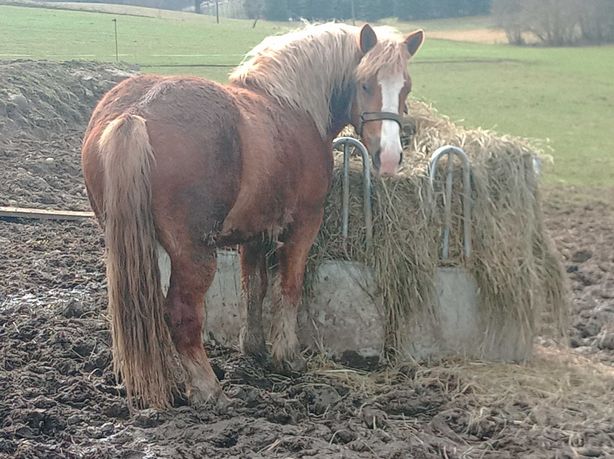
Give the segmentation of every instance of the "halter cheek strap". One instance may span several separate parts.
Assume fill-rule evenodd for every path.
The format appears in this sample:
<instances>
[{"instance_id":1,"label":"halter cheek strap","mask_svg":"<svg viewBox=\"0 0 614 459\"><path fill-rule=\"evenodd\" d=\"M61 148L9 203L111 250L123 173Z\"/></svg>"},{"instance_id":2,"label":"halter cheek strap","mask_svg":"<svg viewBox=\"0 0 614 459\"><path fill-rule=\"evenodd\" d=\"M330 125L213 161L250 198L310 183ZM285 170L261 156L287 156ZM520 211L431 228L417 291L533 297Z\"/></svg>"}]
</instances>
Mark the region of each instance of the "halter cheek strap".
<instances>
[{"instance_id":1,"label":"halter cheek strap","mask_svg":"<svg viewBox=\"0 0 614 459\"><path fill-rule=\"evenodd\" d=\"M402 120L401 116L395 113L391 112L364 112L360 115L360 119L358 129L358 135L362 135L363 128L366 123L372 121L377 121L388 120L396 122L402 130Z\"/></svg>"}]
</instances>

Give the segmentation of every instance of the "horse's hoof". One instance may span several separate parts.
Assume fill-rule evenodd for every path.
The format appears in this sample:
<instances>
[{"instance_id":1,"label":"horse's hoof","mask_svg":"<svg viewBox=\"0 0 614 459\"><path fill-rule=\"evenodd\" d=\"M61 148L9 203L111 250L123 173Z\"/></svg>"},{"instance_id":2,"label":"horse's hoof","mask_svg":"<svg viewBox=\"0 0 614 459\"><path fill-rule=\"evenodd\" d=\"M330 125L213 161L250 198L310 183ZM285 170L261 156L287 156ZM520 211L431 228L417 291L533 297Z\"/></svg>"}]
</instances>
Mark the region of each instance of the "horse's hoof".
<instances>
[{"instance_id":1,"label":"horse's hoof","mask_svg":"<svg viewBox=\"0 0 614 459\"><path fill-rule=\"evenodd\" d=\"M231 398L223 394L218 398L214 409L216 413L221 414L231 414L237 409L245 405L243 401L237 398Z\"/></svg>"},{"instance_id":2,"label":"horse's hoof","mask_svg":"<svg viewBox=\"0 0 614 459\"><path fill-rule=\"evenodd\" d=\"M274 361L273 366L276 371L282 374L288 375L292 375L304 372L307 366L307 361L302 355L298 354L294 356L280 361Z\"/></svg>"},{"instance_id":3,"label":"horse's hoof","mask_svg":"<svg viewBox=\"0 0 614 459\"><path fill-rule=\"evenodd\" d=\"M290 361L289 360L288 364L293 372L302 373L306 370L307 366L307 360L301 355L299 354L296 356Z\"/></svg>"},{"instance_id":4,"label":"horse's hoof","mask_svg":"<svg viewBox=\"0 0 614 459\"><path fill-rule=\"evenodd\" d=\"M265 342L262 337L258 338L248 335L242 329L240 337L240 347L241 351L244 355L249 356L253 358L259 362L265 362L270 360L270 356L267 350Z\"/></svg>"},{"instance_id":5,"label":"horse's hoof","mask_svg":"<svg viewBox=\"0 0 614 459\"><path fill-rule=\"evenodd\" d=\"M216 414L227 414L235 408L237 408L242 404L239 400L230 398L220 391L216 394L206 394L200 391L193 391L190 395L189 400L190 406L198 410L205 410L210 411Z\"/></svg>"},{"instance_id":6,"label":"horse's hoof","mask_svg":"<svg viewBox=\"0 0 614 459\"><path fill-rule=\"evenodd\" d=\"M243 354L251 358L259 364L264 367L270 367L272 361L271 356L268 351L264 348L260 348L255 350L244 351Z\"/></svg>"}]
</instances>

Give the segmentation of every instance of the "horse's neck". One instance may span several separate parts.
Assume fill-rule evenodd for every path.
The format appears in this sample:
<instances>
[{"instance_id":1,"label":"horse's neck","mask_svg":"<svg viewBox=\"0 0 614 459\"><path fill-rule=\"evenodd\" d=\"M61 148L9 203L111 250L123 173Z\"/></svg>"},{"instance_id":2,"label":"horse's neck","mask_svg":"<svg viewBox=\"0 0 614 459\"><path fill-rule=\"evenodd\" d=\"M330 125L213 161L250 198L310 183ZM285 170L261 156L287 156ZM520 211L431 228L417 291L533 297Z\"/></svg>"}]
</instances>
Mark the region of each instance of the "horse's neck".
<instances>
[{"instance_id":1,"label":"horse's neck","mask_svg":"<svg viewBox=\"0 0 614 459\"><path fill-rule=\"evenodd\" d=\"M351 122L350 115L351 105L355 89L355 85L352 81L344 87L336 90L333 93L330 100L330 121L327 133L327 139L333 139Z\"/></svg>"},{"instance_id":2,"label":"horse's neck","mask_svg":"<svg viewBox=\"0 0 614 459\"><path fill-rule=\"evenodd\" d=\"M329 109L329 123L324 133L320 132L324 141L330 143L351 122L350 115L351 105L355 89L353 84L347 84L345 88L334 91L330 98ZM225 86L232 94L240 100L253 100L260 105L264 104L268 106L278 106L283 110L302 111L300 108L291 106L285 101L279 99L260 88L255 88L233 82ZM258 94L258 98L252 99L250 94ZM305 113L307 119L313 119L309 113Z\"/></svg>"},{"instance_id":3,"label":"horse's neck","mask_svg":"<svg viewBox=\"0 0 614 459\"><path fill-rule=\"evenodd\" d=\"M346 93L359 60L359 53L354 33L344 32L325 34L319 47L309 41L297 51L298 46L289 46L278 50L265 48L253 58L238 68L230 77L230 84L267 94L281 105L285 105L292 110L303 110L311 116L320 134L323 138L333 131L341 129L348 122L347 109L350 99ZM324 46L329 52L324 56L322 52ZM345 89L339 90L342 85Z\"/></svg>"}]
</instances>

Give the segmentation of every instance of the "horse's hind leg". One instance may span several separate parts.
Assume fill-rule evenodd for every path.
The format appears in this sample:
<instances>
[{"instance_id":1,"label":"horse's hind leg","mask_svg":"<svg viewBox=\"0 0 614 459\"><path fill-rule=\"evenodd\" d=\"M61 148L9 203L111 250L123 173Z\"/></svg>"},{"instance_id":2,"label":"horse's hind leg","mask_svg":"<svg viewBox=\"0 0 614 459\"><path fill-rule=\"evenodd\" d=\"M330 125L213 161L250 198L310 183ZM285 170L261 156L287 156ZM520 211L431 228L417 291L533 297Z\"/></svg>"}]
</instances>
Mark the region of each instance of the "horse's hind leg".
<instances>
[{"instance_id":1,"label":"horse's hind leg","mask_svg":"<svg viewBox=\"0 0 614 459\"><path fill-rule=\"evenodd\" d=\"M201 406L209 402L216 403L221 407L226 404L227 399L222 392L219 382L211 366L202 342L202 332L204 317L204 301L205 295L214 278L216 267L215 249L210 247L200 248L189 247L189 251L186 247L176 253L170 253L171 265L171 273L170 284L166 299L167 322L169 326L172 338L188 378L188 392L190 403L196 406Z\"/></svg>"},{"instance_id":2,"label":"horse's hind leg","mask_svg":"<svg viewBox=\"0 0 614 459\"><path fill-rule=\"evenodd\" d=\"M305 268L310 249L317 235L322 221L323 211L317 211L310 214L303 214L295 219L285 238L283 246L278 249L279 273L279 290L276 295L273 307L271 333L272 353L275 364L283 366L288 365L293 369L300 369L296 366L303 364L297 354L299 344L296 332L298 308L301 301Z\"/></svg>"},{"instance_id":3,"label":"horse's hind leg","mask_svg":"<svg viewBox=\"0 0 614 459\"><path fill-rule=\"evenodd\" d=\"M243 353L255 356L259 361L267 358L267 353L263 331L262 316L262 305L268 286L265 248L259 243L243 244L240 249L242 296L241 312L243 323L240 336L240 345Z\"/></svg>"}]
</instances>

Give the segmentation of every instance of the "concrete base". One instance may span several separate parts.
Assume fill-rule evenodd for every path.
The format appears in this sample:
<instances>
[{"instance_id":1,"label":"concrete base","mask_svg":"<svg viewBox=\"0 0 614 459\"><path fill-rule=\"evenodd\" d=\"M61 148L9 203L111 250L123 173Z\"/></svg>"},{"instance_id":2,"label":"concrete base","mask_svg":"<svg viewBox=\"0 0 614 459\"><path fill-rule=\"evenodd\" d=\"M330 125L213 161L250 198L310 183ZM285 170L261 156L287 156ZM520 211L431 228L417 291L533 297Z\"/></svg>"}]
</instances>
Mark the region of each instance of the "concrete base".
<instances>
[{"instance_id":1,"label":"concrete base","mask_svg":"<svg viewBox=\"0 0 614 459\"><path fill-rule=\"evenodd\" d=\"M300 307L298 321L298 336L303 345L326 353L331 356L340 356L346 351L353 351L364 357L375 357L380 355L383 348L383 319L375 303L368 292L373 283L372 275L358 263L325 262L320 266L317 275L318 281L314 287L313 299ZM240 287L240 266L238 256L232 252L221 251L218 255L218 267L215 279L207 294L206 301L206 318L205 333L207 339L212 339L224 345L237 345L239 333L242 324L240 313L241 292ZM270 285L263 307L263 319L266 331L271 322L271 296L274 289Z\"/></svg>"},{"instance_id":2,"label":"concrete base","mask_svg":"<svg viewBox=\"0 0 614 459\"><path fill-rule=\"evenodd\" d=\"M448 356L458 356L490 360L517 361L524 361L532 354L532 343L525 341L520 333L521 327L511 321L503 326L493 330L482 320L478 295L478 287L472 275L463 268L453 267L446 267L437 269L435 281L437 303L434 308L433 315L424 314L414 319L407 332L408 339L405 349L408 355L417 359L430 359Z\"/></svg>"},{"instance_id":3,"label":"concrete base","mask_svg":"<svg viewBox=\"0 0 614 459\"><path fill-rule=\"evenodd\" d=\"M377 304L375 292L376 288L372 272L362 264L347 262L326 262L319 267L313 298L301 308L298 320L299 338L302 344L335 357L341 357L345 352L355 353L367 358L380 356L384 346L384 323L381 306ZM407 341L402 351L409 357L419 359L435 359L447 356L462 356L500 360L524 360L531 354L531 344L523 342L515 331L518 327L509 326L489 345L484 345L485 327L480 320L476 283L470 274L460 268L439 268L436 278L438 304L433 308L435 316L416 317L407 330ZM234 252L220 252L218 256L218 270L214 282L207 295L206 337L226 345L237 345L241 325L240 310L240 269L238 257ZM265 328L270 324L270 288L263 309Z\"/></svg>"}]
</instances>

